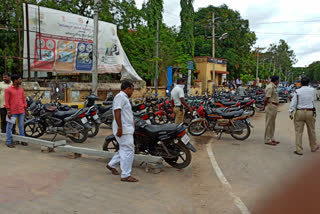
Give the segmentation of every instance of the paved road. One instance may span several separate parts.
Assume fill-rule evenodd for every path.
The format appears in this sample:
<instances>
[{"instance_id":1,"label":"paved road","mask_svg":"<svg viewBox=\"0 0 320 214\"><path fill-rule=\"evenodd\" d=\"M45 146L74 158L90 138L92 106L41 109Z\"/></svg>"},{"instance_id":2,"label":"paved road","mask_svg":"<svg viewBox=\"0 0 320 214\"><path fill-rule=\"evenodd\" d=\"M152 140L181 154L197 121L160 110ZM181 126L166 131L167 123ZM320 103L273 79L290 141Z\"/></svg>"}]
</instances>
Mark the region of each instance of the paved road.
<instances>
[{"instance_id":1,"label":"paved road","mask_svg":"<svg viewBox=\"0 0 320 214\"><path fill-rule=\"evenodd\" d=\"M304 156L302 157L293 154L295 147L294 142L295 140L293 123L289 118L288 112L289 103L287 104L282 104L279 110L276 126L276 140L282 142L277 146L271 146L265 145L263 141L264 127L264 114L258 114L254 117L252 122L255 127L250 138L246 142L236 141L229 136L223 136L221 141L214 141L212 147L218 163L225 176L231 184L233 192L240 197L251 211L257 203L261 202L265 196L272 194L276 190L281 189L281 185L287 183L290 179L294 177L299 170L299 168L303 168L307 165L309 160L319 156L319 152L315 153L311 153L305 128L303 141L304 149ZM317 119L317 136L319 132L319 116ZM316 102L317 109L319 110L320 104Z\"/></svg>"},{"instance_id":2,"label":"paved road","mask_svg":"<svg viewBox=\"0 0 320 214\"><path fill-rule=\"evenodd\" d=\"M249 210L253 208L258 199L282 180L288 178L288 173L296 171L296 166L317 154L311 154L305 141L306 151L304 157L293 156L294 145L293 124L288 118L287 110L288 106L284 104L280 109L277 126L277 140L282 141L278 147L271 147L263 144L264 114L258 114L253 120L254 129L250 139L244 142L237 141L228 136L223 135L221 140L217 140L213 134L208 132L203 136L191 139L199 151L193 155L192 165L183 170L176 170L167 165L164 171L159 174L153 174L145 173L143 168L134 168L132 173L142 181L136 184L120 182L119 177L111 175L105 168L106 159L87 157L76 159L68 159L65 153L41 153L39 146L18 146L14 149L10 149L0 143L0 214L23 213L41 214L62 213L117 213L121 214L134 213L180 213L184 214L199 213L240 213L239 209L234 204L227 189L220 182L211 164L207 151L207 144L212 144L213 153L223 173L232 186L232 190L247 206ZM80 145L68 142L72 145L101 149L104 137L111 133L109 129L101 129L99 136ZM64 138L59 136L58 140Z\"/></svg>"}]
</instances>

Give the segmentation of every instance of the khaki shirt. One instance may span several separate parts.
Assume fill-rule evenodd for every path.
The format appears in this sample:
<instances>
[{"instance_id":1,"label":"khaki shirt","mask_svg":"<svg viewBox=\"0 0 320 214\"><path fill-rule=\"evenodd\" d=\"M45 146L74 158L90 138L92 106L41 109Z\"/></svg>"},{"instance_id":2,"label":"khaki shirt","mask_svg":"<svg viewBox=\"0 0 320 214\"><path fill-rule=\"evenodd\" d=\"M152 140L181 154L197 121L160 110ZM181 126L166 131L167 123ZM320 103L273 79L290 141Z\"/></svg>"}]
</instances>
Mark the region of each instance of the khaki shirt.
<instances>
[{"instance_id":1,"label":"khaki shirt","mask_svg":"<svg viewBox=\"0 0 320 214\"><path fill-rule=\"evenodd\" d=\"M269 103L279 103L279 99L277 90L277 86L272 82L269 84L268 84L265 90L265 95L268 99L269 97Z\"/></svg>"},{"instance_id":2,"label":"khaki shirt","mask_svg":"<svg viewBox=\"0 0 320 214\"><path fill-rule=\"evenodd\" d=\"M5 89L6 89L12 85L12 82L11 82L8 84L7 84L3 81L1 82L0 83L0 108L4 108L5 102Z\"/></svg>"}]
</instances>

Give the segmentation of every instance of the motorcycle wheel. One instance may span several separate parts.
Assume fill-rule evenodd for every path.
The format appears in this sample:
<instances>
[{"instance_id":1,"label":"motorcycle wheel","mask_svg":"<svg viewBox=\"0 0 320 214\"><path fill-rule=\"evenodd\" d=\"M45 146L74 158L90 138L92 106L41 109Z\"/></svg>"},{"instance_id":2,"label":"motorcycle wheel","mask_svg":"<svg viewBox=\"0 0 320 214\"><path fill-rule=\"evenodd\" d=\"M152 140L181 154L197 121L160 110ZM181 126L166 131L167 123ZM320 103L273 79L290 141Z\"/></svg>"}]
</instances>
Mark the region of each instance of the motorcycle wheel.
<instances>
[{"instance_id":1,"label":"motorcycle wheel","mask_svg":"<svg viewBox=\"0 0 320 214\"><path fill-rule=\"evenodd\" d=\"M242 133L237 134L239 133L232 133L231 136L237 140L242 140L242 141L247 139L250 135L251 134L251 130L248 124L246 123L245 122L245 126L241 132ZM245 135L244 133L245 131Z\"/></svg>"},{"instance_id":2,"label":"motorcycle wheel","mask_svg":"<svg viewBox=\"0 0 320 214\"><path fill-rule=\"evenodd\" d=\"M166 115L161 115L163 116L158 115L155 115L153 121L154 119L154 123L157 125L162 125L168 123L168 119Z\"/></svg>"},{"instance_id":3,"label":"motorcycle wheel","mask_svg":"<svg viewBox=\"0 0 320 214\"><path fill-rule=\"evenodd\" d=\"M206 126L201 122L203 121L194 121L196 122L191 122L188 127L188 131L191 135L195 136L199 136L205 133L207 129L206 130Z\"/></svg>"},{"instance_id":4,"label":"motorcycle wheel","mask_svg":"<svg viewBox=\"0 0 320 214\"><path fill-rule=\"evenodd\" d=\"M103 147L103 151L116 152L119 150L119 145L115 138L113 139L109 139L104 142Z\"/></svg>"},{"instance_id":5,"label":"motorcycle wheel","mask_svg":"<svg viewBox=\"0 0 320 214\"><path fill-rule=\"evenodd\" d=\"M96 123L92 121L91 120L90 124L92 128L89 130L88 131L88 137L94 137L98 134L99 130L99 124Z\"/></svg>"},{"instance_id":6,"label":"motorcycle wheel","mask_svg":"<svg viewBox=\"0 0 320 214\"><path fill-rule=\"evenodd\" d=\"M24 129L26 138L27 137L38 138L42 136L45 132L46 128L44 124L37 122L28 122L24 124Z\"/></svg>"},{"instance_id":7,"label":"motorcycle wheel","mask_svg":"<svg viewBox=\"0 0 320 214\"><path fill-rule=\"evenodd\" d=\"M172 143L171 146L168 146L169 151L170 151L174 150L177 154L177 157L173 158L164 158L164 159L167 163L173 167L178 169L182 169L188 166L191 162L192 157L191 154L190 150L180 141L176 144L177 143ZM174 148L171 147L174 146Z\"/></svg>"},{"instance_id":8,"label":"motorcycle wheel","mask_svg":"<svg viewBox=\"0 0 320 214\"><path fill-rule=\"evenodd\" d=\"M86 141L88 137L88 130L86 129L81 130L78 134L78 136L74 137L69 136L69 137L73 142L78 143L82 143Z\"/></svg>"}]
</instances>

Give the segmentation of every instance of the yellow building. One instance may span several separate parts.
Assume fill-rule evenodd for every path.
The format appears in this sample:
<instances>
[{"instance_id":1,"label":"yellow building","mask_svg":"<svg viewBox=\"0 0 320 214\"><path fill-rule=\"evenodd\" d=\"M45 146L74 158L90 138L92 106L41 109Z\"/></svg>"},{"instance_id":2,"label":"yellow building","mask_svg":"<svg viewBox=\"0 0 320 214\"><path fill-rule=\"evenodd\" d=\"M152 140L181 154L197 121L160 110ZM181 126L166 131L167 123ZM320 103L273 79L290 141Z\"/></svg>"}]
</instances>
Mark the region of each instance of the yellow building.
<instances>
[{"instance_id":1,"label":"yellow building","mask_svg":"<svg viewBox=\"0 0 320 214\"><path fill-rule=\"evenodd\" d=\"M201 80L202 84L202 92L207 91L212 94L213 76L213 61L212 57L195 57L194 59L196 66L197 71L195 76L197 80L198 79ZM215 61L216 61L215 66L215 85L218 86L222 85L224 79L226 82L226 77L229 73L227 70L227 61L226 59L222 59L216 58Z\"/></svg>"}]
</instances>

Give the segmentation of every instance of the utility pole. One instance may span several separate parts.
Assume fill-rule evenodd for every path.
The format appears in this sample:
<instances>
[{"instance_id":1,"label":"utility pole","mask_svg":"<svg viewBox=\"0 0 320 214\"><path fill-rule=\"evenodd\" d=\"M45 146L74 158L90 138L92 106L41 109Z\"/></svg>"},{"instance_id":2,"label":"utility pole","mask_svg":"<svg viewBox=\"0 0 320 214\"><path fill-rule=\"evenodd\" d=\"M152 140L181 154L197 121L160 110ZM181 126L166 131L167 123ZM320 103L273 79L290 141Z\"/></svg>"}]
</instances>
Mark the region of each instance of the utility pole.
<instances>
[{"instance_id":1,"label":"utility pole","mask_svg":"<svg viewBox=\"0 0 320 214\"><path fill-rule=\"evenodd\" d=\"M279 66L279 84L281 81L281 63Z\"/></svg>"},{"instance_id":2,"label":"utility pole","mask_svg":"<svg viewBox=\"0 0 320 214\"><path fill-rule=\"evenodd\" d=\"M100 0L94 0L94 29L93 48L93 61L92 80L92 94L93 92L96 96L97 95L98 83L98 70L97 72L98 66L98 31L99 33L98 25L98 21L99 13L98 15L99 10L99 6Z\"/></svg>"},{"instance_id":3,"label":"utility pole","mask_svg":"<svg viewBox=\"0 0 320 214\"><path fill-rule=\"evenodd\" d=\"M270 76L272 64L272 60L271 58L271 63L270 63L268 75L268 79L270 79Z\"/></svg>"},{"instance_id":4,"label":"utility pole","mask_svg":"<svg viewBox=\"0 0 320 214\"><path fill-rule=\"evenodd\" d=\"M160 44L159 37L159 20L157 20L157 34L156 49L156 59L157 57L156 64L156 74L154 82L155 88L155 93L157 97L158 94L158 65L159 49L159 42Z\"/></svg>"},{"instance_id":5,"label":"utility pole","mask_svg":"<svg viewBox=\"0 0 320 214\"><path fill-rule=\"evenodd\" d=\"M275 73L276 60L274 60L273 75L274 77Z\"/></svg>"},{"instance_id":6,"label":"utility pole","mask_svg":"<svg viewBox=\"0 0 320 214\"><path fill-rule=\"evenodd\" d=\"M258 45L257 52L257 61L256 74L256 85L258 85L258 76L259 62L259 47Z\"/></svg>"},{"instance_id":7,"label":"utility pole","mask_svg":"<svg viewBox=\"0 0 320 214\"><path fill-rule=\"evenodd\" d=\"M212 69L213 75L212 80L213 82L213 90L212 92L214 96L215 92L215 27L214 20L215 20L214 16L214 12L212 12L212 52L213 64L213 68L212 66L213 70Z\"/></svg>"}]
</instances>

